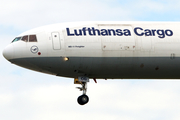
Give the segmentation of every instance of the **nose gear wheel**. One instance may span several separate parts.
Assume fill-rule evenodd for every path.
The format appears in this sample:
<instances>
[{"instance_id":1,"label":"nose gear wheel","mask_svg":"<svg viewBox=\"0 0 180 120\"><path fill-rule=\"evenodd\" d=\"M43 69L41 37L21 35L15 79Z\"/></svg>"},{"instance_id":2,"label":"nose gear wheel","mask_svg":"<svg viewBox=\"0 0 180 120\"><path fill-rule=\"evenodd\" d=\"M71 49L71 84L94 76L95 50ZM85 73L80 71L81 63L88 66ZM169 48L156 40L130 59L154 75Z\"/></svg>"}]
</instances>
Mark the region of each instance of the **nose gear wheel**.
<instances>
[{"instance_id":1,"label":"nose gear wheel","mask_svg":"<svg viewBox=\"0 0 180 120\"><path fill-rule=\"evenodd\" d=\"M79 96L77 100L80 105L85 105L87 102L88 104L89 98L87 95L82 95L80 96Z\"/></svg>"},{"instance_id":2,"label":"nose gear wheel","mask_svg":"<svg viewBox=\"0 0 180 120\"><path fill-rule=\"evenodd\" d=\"M86 95L87 89L87 82L81 82L82 87L75 87L81 91L83 91L83 95L79 96L77 100L77 101L80 105L84 105L88 103L89 99L90 98Z\"/></svg>"}]
</instances>

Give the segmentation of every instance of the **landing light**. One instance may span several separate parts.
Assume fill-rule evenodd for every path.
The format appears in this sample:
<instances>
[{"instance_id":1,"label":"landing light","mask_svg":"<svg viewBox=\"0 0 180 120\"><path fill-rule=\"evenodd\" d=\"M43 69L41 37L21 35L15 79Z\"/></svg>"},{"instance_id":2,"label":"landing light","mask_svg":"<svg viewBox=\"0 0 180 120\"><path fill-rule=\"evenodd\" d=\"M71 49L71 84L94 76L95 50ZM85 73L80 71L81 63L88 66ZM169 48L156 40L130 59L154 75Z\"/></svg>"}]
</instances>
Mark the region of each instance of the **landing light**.
<instances>
[{"instance_id":1,"label":"landing light","mask_svg":"<svg viewBox=\"0 0 180 120\"><path fill-rule=\"evenodd\" d=\"M65 57L64 60L67 61L70 59L67 57Z\"/></svg>"}]
</instances>

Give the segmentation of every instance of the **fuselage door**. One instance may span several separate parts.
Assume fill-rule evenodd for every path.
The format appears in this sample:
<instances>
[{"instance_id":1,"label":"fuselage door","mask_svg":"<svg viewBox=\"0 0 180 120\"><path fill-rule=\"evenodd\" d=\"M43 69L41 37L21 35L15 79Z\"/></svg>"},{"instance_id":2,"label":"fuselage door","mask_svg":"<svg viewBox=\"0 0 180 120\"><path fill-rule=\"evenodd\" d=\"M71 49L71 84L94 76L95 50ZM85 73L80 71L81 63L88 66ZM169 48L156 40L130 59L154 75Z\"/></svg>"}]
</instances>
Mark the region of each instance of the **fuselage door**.
<instances>
[{"instance_id":1,"label":"fuselage door","mask_svg":"<svg viewBox=\"0 0 180 120\"><path fill-rule=\"evenodd\" d=\"M61 49L60 36L58 32L53 32L52 35L52 39L53 49L56 50L60 50Z\"/></svg>"}]
</instances>

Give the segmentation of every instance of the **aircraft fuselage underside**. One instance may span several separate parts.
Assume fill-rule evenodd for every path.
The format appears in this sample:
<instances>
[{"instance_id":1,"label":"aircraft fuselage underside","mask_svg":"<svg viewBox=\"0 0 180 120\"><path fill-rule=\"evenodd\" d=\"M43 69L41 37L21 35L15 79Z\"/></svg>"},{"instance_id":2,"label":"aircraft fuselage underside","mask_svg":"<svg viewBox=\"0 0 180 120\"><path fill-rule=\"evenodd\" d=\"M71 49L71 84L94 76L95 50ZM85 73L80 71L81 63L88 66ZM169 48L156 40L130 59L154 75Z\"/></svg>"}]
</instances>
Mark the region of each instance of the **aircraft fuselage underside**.
<instances>
[{"instance_id":1,"label":"aircraft fuselage underside","mask_svg":"<svg viewBox=\"0 0 180 120\"><path fill-rule=\"evenodd\" d=\"M38 58L22 58L9 60L13 63L26 68L45 73L52 74L59 76L75 78L79 76L87 76L90 78L114 79L180 79L180 73L179 75L180 67L176 67L180 65L180 57L175 57L177 58L172 59L169 57L68 57L69 61L64 61L64 57L40 57Z\"/></svg>"}]
</instances>

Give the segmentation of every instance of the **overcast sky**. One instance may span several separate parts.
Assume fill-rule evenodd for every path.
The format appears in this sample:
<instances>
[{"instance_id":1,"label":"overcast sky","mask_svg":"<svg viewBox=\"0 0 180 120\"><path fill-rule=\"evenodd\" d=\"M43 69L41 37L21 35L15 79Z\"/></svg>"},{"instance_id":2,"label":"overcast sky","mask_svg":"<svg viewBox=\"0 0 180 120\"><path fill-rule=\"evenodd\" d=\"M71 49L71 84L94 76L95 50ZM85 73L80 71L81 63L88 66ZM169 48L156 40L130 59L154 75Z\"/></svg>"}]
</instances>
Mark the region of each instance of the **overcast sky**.
<instances>
[{"instance_id":1,"label":"overcast sky","mask_svg":"<svg viewBox=\"0 0 180 120\"><path fill-rule=\"evenodd\" d=\"M3 49L7 45L19 34L29 29L49 24L78 21L180 21L180 0L0 0L0 63L0 120L85 120L83 119L92 120L180 120L180 80L98 80L98 84L96 84L91 80L88 86L88 91L87 93L90 98L89 104L83 106L77 105L77 97L83 93L74 88L78 86L73 84L73 79L53 76L31 71L12 64L4 59L1 53Z\"/></svg>"}]
</instances>

